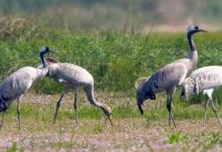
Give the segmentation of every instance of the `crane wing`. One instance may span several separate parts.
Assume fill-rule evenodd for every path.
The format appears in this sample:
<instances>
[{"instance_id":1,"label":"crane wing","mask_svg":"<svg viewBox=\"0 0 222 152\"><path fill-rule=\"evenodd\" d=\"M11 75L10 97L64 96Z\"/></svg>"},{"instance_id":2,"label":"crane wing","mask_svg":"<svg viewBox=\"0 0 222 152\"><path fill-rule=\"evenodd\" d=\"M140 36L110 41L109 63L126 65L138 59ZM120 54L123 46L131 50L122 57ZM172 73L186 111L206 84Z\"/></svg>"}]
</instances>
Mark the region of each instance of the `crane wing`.
<instances>
[{"instance_id":1,"label":"crane wing","mask_svg":"<svg viewBox=\"0 0 222 152\"><path fill-rule=\"evenodd\" d=\"M222 84L222 67L220 66L206 66L208 67L204 67L196 70L191 74L191 78L193 78L200 89L203 90L209 89L221 86Z\"/></svg>"}]
</instances>

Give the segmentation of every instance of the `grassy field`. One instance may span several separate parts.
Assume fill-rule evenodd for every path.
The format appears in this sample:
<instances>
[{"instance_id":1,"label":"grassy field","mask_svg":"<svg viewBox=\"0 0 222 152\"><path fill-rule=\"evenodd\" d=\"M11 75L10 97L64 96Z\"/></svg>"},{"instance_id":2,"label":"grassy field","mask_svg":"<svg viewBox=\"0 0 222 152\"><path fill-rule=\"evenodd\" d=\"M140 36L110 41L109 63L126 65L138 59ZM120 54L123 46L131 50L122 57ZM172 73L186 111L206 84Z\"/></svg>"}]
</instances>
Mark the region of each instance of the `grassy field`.
<instances>
[{"instance_id":1,"label":"grassy field","mask_svg":"<svg viewBox=\"0 0 222 152\"><path fill-rule=\"evenodd\" d=\"M177 127L169 127L167 120L168 115L165 106L165 101L161 98L156 102L148 102L145 106L146 111L144 116L140 115L136 108L135 99L122 96L120 94L99 92L96 95L99 101L106 101L113 109L113 120L114 124L113 128L105 118L100 110L90 105L86 100L82 92L80 96L79 117L79 126L75 126L73 104L73 95L70 93L66 96L59 112L59 116L55 125L52 124L52 120L55 106L55 102L59 95L34 95L32 92L24 96L22 104L22 130L18 131L18 125L16 109L16 103L14 103L8 112L6 118L4 125L0 133L0 143L1 151L7 151L11 152L20 151L159 151L163 152L174 151L221 151L222 145L222 139L221 128L210 109L205 129L202 125L202 118L204 115L204 108L202 104L194 104L182 103L175 102L174 111ZM218 114L222 115L221 109Z\"/></svg>"},{"instance_id":2,"label":"grassy field","mask_svg":"<svg viewBox=\"0 0 222 152\"><path fill-rule=\"evenodd\" d=\"M186 37L184 33L177 33L173 34L167 33L154 33L146 34L138 33L133 31L129 33L113 31L80 31L60 29L54 29L43 27L35 21L26 19L9 20L2 23L3 24L0 31L0 48L1 52L0 61L0 78L3 78L12 72L21 67L29 65L32 66L37 66L40 61L38 55L38 50L41 46L46 45L53 49L58 50L58 54L48 56L52 56L63 62L67 62L79 65L85 68L94 76L96 88L101 90L120 91L129 95L134 96L134 89L133 87L136 79L143 76L147 76L151 74L160 67L181 57L187 56L188 52L188 46ZM209 32L204 34L202 33L195 35L195 40L199 54L199 58L198 67L209 65L222 64L222 44L222 33L213 33ZM61 88L59 87L55 87L55 83L46 78L42 83L39 83L34 87L36 92L52 94L60 92Z\"/></svg>"},{"instance_id":3,"label":"grassy field","mask_svg":"<svg viewBox=\"0 0 222 152\"><path fill-rule=\"evenodd\" d=\"M0 30L0 76L1 80L6 77L12 72L23 66L38 66L40 61L38 55L38 50L42 45L46 45L53 49L57 50L58 54L48 55L56 58L62 62L67 62L79 65L87 69L94 76L96 89L96 99L111 106L113 110L113 115L114 127L111 127L109 123L103 115L102 111L90 105L86 99L83 92L81 92L79 103L79 110L80 124L76 128L74 119L73 100L74 98L71 92L67 95L59 113L58 122L53 126L52 121L56 101L62 89L62 87L48 78L36 83L32 88L28 94L24 96L22 103L22 130L18 131L16 108L15 102L7 113L6 119L3 128L0 132L0 151L196 151L221 151L222 147L222 138L221 129L211 110L209 110L206 129L202 127L202 119L204 115L204 104L205 98L202 94L197 97L193 97L187 102L180 99L180 87L177 91L173 100L174 105L173 110L178 128L169 127L167 123L168 117L164 92L157 95L157 101L146 102L144 107L145 111L144 116L140 115L137 109L136 105L134 84L137 78L150 75L160 67L179 58L185 57L188 53L188 44L184 33L156 33L144 34L133 31L129 32L105 31L81 31L46 28L32 20L24 19L5 21ZM209 33L195 35L195 41L198 49L199 57L198 67L217 64L218 65L222 64L222 33ZM222 100L221 88L214 92L214 98L217 105L219 114L222 116L221 107Z\"/></svg>"}]
</instances>

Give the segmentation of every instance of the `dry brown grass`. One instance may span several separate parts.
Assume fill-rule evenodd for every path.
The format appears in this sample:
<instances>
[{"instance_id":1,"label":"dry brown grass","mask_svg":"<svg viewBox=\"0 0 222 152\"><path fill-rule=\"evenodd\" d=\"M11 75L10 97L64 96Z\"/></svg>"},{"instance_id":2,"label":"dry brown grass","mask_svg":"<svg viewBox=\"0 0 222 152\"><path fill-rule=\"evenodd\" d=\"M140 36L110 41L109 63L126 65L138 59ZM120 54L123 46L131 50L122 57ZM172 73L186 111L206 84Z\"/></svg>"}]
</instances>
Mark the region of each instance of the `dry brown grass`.
<instances>
[{"instance_id":1,"label":"dry brown grass","mask_svg":"<svg viewBox=\"0 0 222 152\"><path fill-rule=\"evenodd\" d=\"M221 151L222 147L220 144L214 144L207 148L205 145L209 137L212 132L221 132L221 129L215 119L210 119L207 124L207 129L205 129L200 125L202 124L200 120L186 120L178 122L177 128L168 127L166 121L151 121L148 123L143 119L133 119L115 120L115 124L113 128L103 120L81 120L79 126L75 128L74 121L66 120L59 121L56 125L52 125L50 122L46 123L42 123L41 121L23 120L22 130L18 131L15 121L17 121L15 117L14 119L6 122L4 127L0 134L0 143L1 151L12 150L39 151L159 151L163 152L174 151ZM180 142L173 144L168 143L169 136L179 132L186 136L186 142Z\"/></svg>"},{"instance_id":2,"label":"dry brown grass","mask_svg":"<svg viewBox=\"0 0 222 152\"><path fill-rule=\"evenodd\" d=\"M24 107L27 107L28 102L37 102L36 107L47 106L57 99L59 95L33 95L31 92L23 97L22 116L22 130L18 131L18 126L16 113L9 113L5 121L3 128L0 132L0 151L102 151L151 151L158 151L162 152L179 151L211 151L213 152L222 150L222 139L221 128L216 119L212 118L207 119L206 128L202 128L202 119L192 120L194 119L176 120L177 128L167 126L167 119L150 120L146 117L127 117L123 119L117 118L114 119L114 127L110 126L109 122L102 117L92 119L86 118L81 118L79 122L79 126L76 126L74 119L69 116L63 116L61 120L60 118L54 126L51 119L54 113L50 112L50 116L43 118L34 116L35 111L31 112L32 116L28 116ZM131 98L123 100L120 96L111 94L103 94L99 93L100 97L96 96L99 100L113 98L110 102L120 102L128 100L132 100ZM64 106L68 107L72 104L73 96L70 92L65 99ZM84 100L85 96L81 92L80 99ZM83 106L90 103L84 102ZM117 103L112 106L116 107Z\"/></svg>"}]
</instances>

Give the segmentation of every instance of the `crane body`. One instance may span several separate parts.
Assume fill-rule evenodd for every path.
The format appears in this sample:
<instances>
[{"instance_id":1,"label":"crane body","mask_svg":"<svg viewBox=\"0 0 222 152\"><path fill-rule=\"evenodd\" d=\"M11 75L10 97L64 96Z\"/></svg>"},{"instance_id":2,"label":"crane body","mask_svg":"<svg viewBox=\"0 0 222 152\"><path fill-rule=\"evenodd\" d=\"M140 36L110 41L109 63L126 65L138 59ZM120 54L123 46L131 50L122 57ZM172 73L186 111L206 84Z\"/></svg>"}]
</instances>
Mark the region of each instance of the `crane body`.
<instances>
[{"instance_id":1,"label":"crane body","mask_svg":"<svg viewBox=\"0 0 222 152\"><path fill-rule=\"evenodd\" d=\"M204 128L205 126L205 124L207 112L209 104L210 103L212 107L212 109L216 116L222 128L222 123L217 113L217 111L214 105L212 95L215 89L221 86L222 84L222 67L220 66L207 66L198 69L192 72L190 76L186 78L183 84L182 92L181 93L181 97L183 97L187 100L189 99L190 95L196 95L202 92L204 93L202 94L207 94L208 98L208 99L205 103L205 115L203 123Z\"/></svg>"},{"instance_id":2,"label":"crane body","mask_svg":"<svg viewBox=\"0 0 222 152\"><path fill-rule=\"evenodd\" d=\"M195 68L198 60L198 56L196 47L193 40L193 34L197 33L198 32L206 32L203 30L195 25L190 25L187 29L187 35L188 43L190 48L190 52L188 56L184 58L180 59L168 64L162 68L161 68L140 84L136 91L137 105L139 110L143 115L143 111L142 106L144 101L148 99L155 100L156 98L156 93L165 91L167 95L167 107L169 114L169 125L171 124L171 120L172 120L175 127L176 127L173 114L172 111L172 98L176 89L176 87L182 83L185 79L187 75L191 70Z\"/></svg>"},{"instance_id":3,"label":"crane body","mask_svg":"<svg viewBox=\"0 0 222 152\"><path fill-rule=\"evenodd\" d=\"M13 101L17 99L17 111L19 123L19 131L21 128L21 118L20 101L22 97L30 88L35 81L40 80L44 78L48 72L47 66L45 62L44 55L45 54L49 52L53 52L47 47L42 47L40 51L39 55L41 59L43 66L42 68L24 67L18 70L13 73L2 82L0 86L0 112L3 112L2 121L1 119L0 129L2 128L5 117L6 112L12 102Z\"/></svg>"},{"instance_id":4,"label":"crane body","mask_svg":"<svg viewBox=\"0 0 222 152\"><path fill-rule=\"evenodd\" d=\"M83 88L86 94L88 101L93 105L101 109L102 109L103 113L107 116L112 126L111 115L112 111L110 107L107 105L103 103L97 102L94 96L94 80L92 75L85 69L77 65L72 64L68 63L61 63L58 61L52 58L46 58L47 63L49 63L48 70L49 70L48 75L50 77L56 81L63 84L64 88L62 93L57 102L54 116L54 120L53 123L55 123L60 105L63 98L69 88L74 89L75 91L74 104L75 118L77 126L78 124L78 89Z\"/></svg>"}]
</instances>

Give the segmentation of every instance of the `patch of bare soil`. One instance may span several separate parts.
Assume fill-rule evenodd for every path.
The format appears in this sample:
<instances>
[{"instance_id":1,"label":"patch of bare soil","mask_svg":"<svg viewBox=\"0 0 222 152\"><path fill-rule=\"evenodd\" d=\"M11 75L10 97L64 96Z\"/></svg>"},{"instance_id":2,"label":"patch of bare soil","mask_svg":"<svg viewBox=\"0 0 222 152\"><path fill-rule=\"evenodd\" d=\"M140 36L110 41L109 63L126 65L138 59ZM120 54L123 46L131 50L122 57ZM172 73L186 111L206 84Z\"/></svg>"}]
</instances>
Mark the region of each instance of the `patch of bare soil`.
<instances>
[{"instance_id":1,"label":"patch of bare soil","mask_svg":"<svg viewBox=\"0 0 222 152\"><path fill-rule=\"evenodd\" d=\"M1 151L12 150L37 151L112 151L153 151L168 152L173 151L214 151L222 151L221 140L216 138L221 138L221 129L216 119L208 119L206 128L202 128L202 120L191 120L177 121L177 128L171 127L168 126L166 121L148 121L142 118L138 119L133 119L115 120L113 129L106 120L80 120L80 124L76 127L73 121L67 120L60 121L55 126L49 123L45 124L40 121L34 121L30 124L30 120L24 120L21 131L18 131L17 126L10 125L10 123L15 124L16 119L5 123L4 127L0 132L0 147Z\"/></svg>"}]
</instances>

